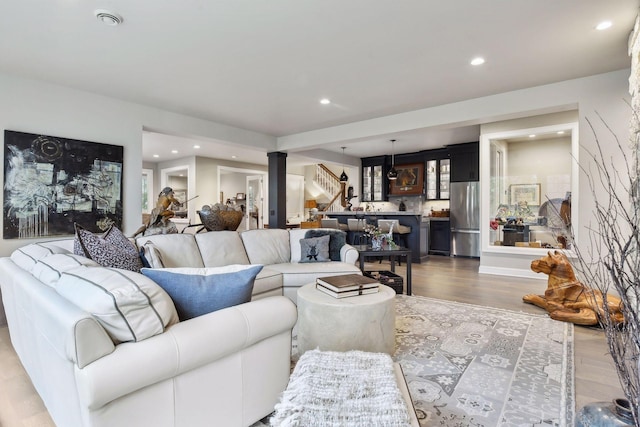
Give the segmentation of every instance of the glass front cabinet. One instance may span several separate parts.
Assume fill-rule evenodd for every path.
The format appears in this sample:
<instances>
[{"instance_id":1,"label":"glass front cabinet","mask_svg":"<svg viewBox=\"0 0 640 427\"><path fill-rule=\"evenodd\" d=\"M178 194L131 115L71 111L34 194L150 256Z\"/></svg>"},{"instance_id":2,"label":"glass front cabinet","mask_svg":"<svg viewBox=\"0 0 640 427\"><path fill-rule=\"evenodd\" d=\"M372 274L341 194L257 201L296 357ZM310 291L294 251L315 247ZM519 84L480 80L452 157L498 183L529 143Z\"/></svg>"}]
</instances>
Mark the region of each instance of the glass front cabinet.
<instances>
[{"instance_id":1,"label":"glass front cabinet","mask_svg":"<svg viewBox=\"0 0 640 427\"><path fill-rule=\"evenodd\" d=\"M362 159L362 197L361 201L365 202L382 201L387 200L387 192L385 187L384 170L385 156L378 156L380 157Z\"/></svg>"},{"instance_id":2,"label":"glass front cabinet","mask_svg":"<svg viewBox=\"0 0 640 427\"><path fill-rule=\"evenodd\" d=\"M445 200L449 199L450 178L450 159L439 159L427 160L426 165L426 200Z\"/></svg>"}]
</instances>

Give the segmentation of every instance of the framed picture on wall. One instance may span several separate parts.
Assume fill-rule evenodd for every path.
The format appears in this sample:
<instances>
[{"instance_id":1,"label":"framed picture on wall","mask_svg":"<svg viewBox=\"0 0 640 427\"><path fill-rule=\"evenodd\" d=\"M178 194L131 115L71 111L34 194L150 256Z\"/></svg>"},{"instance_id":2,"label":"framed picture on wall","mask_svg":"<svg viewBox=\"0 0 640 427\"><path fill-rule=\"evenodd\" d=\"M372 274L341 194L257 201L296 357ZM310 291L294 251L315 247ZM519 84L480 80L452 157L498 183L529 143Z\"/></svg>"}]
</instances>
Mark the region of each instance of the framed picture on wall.
<instances>
[{"instance_id":1,"label":"framed picture on wall","mask_svg":"<svg viewBox=\"0 0 640 427\"><path fill-rule=\"evenodd\" d=\"M3 239L34 238L56 236L73 235L77 224L93 232L101 232L113 225L122 228L123 204L122 193L123 147L114 145L62 137L5 130L4 135L4 198Z\"/></svg>"},{"instance_id":2,"label":"framed picture on wall","mask_svg":"<svg viewBox=\"0 0 640 427\"><path fill-rule=\"evenodd\" d=\"M421 195L423 191L424 175L424 164L420 163L415 164L397 165L396 169L398 173L397 180L390 180L390 195Z\"/></svg>"},{"instance_id":3,"label":"framed picture on wall","mask_svg":"<svg viewBox=\"0 0 640 427\"><path fill-rule=\"evenodd\" d=\"M510 187L510 203L514 205L520 202L525 202L529 205L540 205L541 198L541 184L511 184Z\"/></svg>"}]
</instances>

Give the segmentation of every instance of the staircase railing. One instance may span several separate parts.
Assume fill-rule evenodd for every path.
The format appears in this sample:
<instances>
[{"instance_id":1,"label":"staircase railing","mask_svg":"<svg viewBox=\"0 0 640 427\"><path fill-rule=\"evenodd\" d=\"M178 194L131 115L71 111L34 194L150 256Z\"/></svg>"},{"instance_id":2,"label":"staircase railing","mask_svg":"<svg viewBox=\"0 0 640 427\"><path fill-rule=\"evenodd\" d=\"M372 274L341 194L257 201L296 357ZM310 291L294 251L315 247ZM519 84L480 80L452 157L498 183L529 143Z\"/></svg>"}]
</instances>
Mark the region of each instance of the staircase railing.
<instances>
[{"instance_id":1,"label":"staircase railing","mask_svg":"<svg viewBox=\"0 0 640 427\"><path fill-rule=\"evenodd\" d=\"M346 186L344 182L340 182L339 177L335 175L332 171L322 164L317 164L316 166L315 181L326 193L333 196L333 197L323 212L339 212L343 211L346 205L345 192L345 188Z\"/></svg>"}]
</instances>

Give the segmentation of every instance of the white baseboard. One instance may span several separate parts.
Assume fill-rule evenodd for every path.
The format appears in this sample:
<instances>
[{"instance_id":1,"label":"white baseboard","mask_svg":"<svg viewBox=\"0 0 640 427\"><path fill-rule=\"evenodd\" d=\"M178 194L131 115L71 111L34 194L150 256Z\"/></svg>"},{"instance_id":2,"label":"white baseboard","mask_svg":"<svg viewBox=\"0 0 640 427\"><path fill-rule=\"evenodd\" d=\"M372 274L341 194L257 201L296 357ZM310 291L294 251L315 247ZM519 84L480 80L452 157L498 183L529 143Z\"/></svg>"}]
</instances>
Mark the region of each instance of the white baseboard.
<instances>
[{"instance_id":1,"label":"white baseboard","mask_svg":"<svg viewBox=\"0 0 640 427\"><path fill-rule=\"evenodd\" d=\"M543 280L547 280L548 276L543 274L539 274L534 272L529 269L521 269L501 267L485 266L480 265L478 272L481 274L488 274L504 276L519 277L533 279Z\"/></svg>"}]
</instances>

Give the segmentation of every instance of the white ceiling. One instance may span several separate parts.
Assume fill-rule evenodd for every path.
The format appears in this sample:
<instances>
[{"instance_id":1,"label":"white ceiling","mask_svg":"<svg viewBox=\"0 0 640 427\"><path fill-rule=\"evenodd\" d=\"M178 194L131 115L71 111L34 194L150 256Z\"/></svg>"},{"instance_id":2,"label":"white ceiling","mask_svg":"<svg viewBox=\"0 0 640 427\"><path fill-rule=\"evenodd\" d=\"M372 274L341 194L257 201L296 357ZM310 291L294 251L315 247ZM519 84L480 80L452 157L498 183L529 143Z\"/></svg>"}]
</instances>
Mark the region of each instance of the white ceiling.
<instances>
[{"instance_id":1,"label":"white ceiling","mask_svg":"<svg viewBox=\"0 0 640 427\"><path fill-rule=\"evenodd\" d=\"M311 1L289 0L186 0L167 2L144 0L3 0L0 4L0 72L37 79L273 135L281 136L611 71L630 67L625 45L639 7L639 0L452 0L333 0ZM422 131L396 136L398 152L477 139L477 126L460 129ZM386 136L373 140L349 143L348 154L359 158L391 151ZM125 21L118 27L105 26L93 17L95 8L109 9L122 15ZM201 156L211 150L214 157L231 151L225 141L201 142ZM605 19L614 23L608 31L595 31L595 25ZM478 54L488 61L477 68L468 64ZM161 138L167 145L192 143ZM317 101L325 96L333 102L323 106ZM145 147L145 160L156 147ZM341 153L338 144L325 148ZM266 164L264 152L257 156Z\"/></svg>"}]
</instances>

